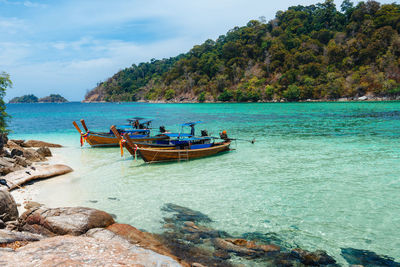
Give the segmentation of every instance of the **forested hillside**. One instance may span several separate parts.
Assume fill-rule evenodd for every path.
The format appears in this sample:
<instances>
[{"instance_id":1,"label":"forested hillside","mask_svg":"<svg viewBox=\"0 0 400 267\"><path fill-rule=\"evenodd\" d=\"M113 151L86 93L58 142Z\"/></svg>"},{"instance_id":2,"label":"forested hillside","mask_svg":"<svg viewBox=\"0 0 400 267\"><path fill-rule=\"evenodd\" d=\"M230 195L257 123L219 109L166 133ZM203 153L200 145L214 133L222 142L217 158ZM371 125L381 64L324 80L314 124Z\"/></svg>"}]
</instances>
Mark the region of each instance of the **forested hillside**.
<instances>
[{"instance_id":1,"label":"forested hillside","mask_svg":"<svg viewBox=\"0 0 400 267\"><path fill-rule=\"evenodd\" d=\"M86 95L86 100L125 101L149 100L190 101L260 101L281 100L294 101L312 99L337 99L341 97L357 97L366 95L394 97L400 94L400 4L388 4L382 5L374 1L361 2L356 6L348 0L342 3L339 11L332 0L328 0L323 3L307 6L294 6L285 11L279 11L274 19L268 22L263 19L253 20L243 27L236 27L215 41L207 40L203 44L194 46L189 52L169 59L155 60L126 68L100 84Z\"/></svg>"}]
</instances>

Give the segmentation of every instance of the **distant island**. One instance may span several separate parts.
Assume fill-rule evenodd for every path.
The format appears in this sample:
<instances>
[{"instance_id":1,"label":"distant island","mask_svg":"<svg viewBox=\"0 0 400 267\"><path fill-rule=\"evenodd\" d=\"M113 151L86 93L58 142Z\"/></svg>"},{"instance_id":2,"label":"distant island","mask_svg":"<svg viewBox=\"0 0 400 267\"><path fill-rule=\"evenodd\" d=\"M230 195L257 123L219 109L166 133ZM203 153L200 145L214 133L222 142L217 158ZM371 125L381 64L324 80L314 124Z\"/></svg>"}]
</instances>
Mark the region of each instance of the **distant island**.
<instances>
[{"instance_id":1,"label":"distant island","mask_svg":"<svg viewBox=\"0 0 400 267\"><path fill-rule=\"evenodd\" d=\"M344 0L338 11L333 0L326 0L325 2L307 6L293 6L284 11L278 11L274 19L266 22L265 18L248 22L246 26L234 28L224 35L215 40L207 40L203 44L194 46L189 52L171 58L159 60L154 59L146 63L135 64L120 71L87 93L84 101L156 101L179 102L213 102L218 101L241 102L276 101L362 100L374 99L379 100L400 99L400 5L395 3L391 4L381 4L375 1L359 2L355 7L350 0Z\"/></svg>"},{"instance_id":2,"label":"distant island","mask_svg":"<svg viewBox=\"0 0 400 267\"><path fill-rule=\"evenodd\" d=\"M32 94L28 94L30 95L26 95L19 97L15 97L8 102L11 103L59 103L68 102L68 100L58 94L52 94L48 96L41 98L39 98Z\"/></svg>"}]
</instances>

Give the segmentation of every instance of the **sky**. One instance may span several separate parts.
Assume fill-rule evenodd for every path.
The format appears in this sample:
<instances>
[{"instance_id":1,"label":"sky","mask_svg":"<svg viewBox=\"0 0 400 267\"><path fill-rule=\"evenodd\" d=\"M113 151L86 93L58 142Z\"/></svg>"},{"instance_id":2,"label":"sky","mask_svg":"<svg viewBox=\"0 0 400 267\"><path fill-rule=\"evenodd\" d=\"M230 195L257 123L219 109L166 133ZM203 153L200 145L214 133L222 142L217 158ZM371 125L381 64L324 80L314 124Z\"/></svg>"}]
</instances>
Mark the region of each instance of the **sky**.
<instances>
[{"instance_id":1,"label":"sky","mask_svg":"<svg viewBox=\"0 0 400 267\"><path fill-rule=\"evenodd\" d=\"M171 57L188 51L195 45L203 43L207 39L215 39L236 26L244 26L250 19L257 19L263 16L268 20L273 19L277 11L286 9L290 6L315 4L322 1L298 0L282 0L278 1L262 0L116 0L109 1L97 0L44 0L40 1L8 0L0 0L0 73L4 71L9 73L14 86L7 90L6 101L16 96L31 94L41 97L54 93L60 94L71 101L82 101L85 93L120 70L135 64L148 61L153 58L159 59ZM339 9L342 1L335 0L336 5ZM386 4L394 1L379 1Z\"/></svg>"}]
</instances>

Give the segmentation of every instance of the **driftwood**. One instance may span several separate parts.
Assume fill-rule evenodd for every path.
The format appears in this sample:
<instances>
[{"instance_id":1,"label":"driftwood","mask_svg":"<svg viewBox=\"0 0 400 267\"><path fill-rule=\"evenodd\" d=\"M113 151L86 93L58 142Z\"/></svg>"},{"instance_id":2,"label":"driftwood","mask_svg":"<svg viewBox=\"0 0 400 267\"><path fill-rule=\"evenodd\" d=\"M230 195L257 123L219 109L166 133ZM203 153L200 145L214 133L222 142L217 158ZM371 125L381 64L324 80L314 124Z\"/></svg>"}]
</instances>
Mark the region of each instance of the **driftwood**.
<instances>
[{"instance_id":1,"label":"driftwood","mask_svg":"<svg viewBox=\"0 0 400 267\"><path fill-rule=\"evenodd\" d=\"M46 178L52 177L68 173L73 171L73 169L66 165L60 164L53 165L49 165L30 167L17 171L8 174L2 178L6 180L10 188L9 190L12 190L29 181Z\"/></svg>"}]
</instances>

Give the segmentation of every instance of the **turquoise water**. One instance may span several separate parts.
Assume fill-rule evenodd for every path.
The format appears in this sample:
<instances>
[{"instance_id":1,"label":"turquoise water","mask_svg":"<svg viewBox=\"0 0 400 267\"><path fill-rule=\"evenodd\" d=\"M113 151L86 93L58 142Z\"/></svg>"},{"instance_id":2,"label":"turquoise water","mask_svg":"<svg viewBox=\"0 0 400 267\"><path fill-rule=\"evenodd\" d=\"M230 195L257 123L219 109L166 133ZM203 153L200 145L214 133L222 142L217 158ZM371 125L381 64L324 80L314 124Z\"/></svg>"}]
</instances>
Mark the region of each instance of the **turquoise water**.
<instances>
[{"instance_id":1,"label":"turquoise water","mask_svg":"<svg viewBox=\"0 0 400 267\"><path fill-rule=\"evenodd\" d=\"M159 209L166 203L175 203L207 214L214 220L212 227L238 235L248 232L275 233L291 245L313 250L322 248L344 265L344 261L340 254L340 248L347 247L370 250L400 260L400 143L400 102L357 103L185 104L106 103L86 104L78 103L56 104L9 104L6 109L13 117L11 123L11 138L36 139L64 144L65 148L53 150L57 157L75 169L73 173L36 184L40 187L40 193L37 200L51 206L83 205L102 209L117 215L119 222L128 223L151 232L161 232L161 221L164 214ZM142 160L135 161L126 153L122 159L118 148L101 148L79 147L79 136L71 122L84 118L90 130L107 130L111 124L122 124L126 117L143 116L155 119L154 126L165 125L171 130L178 130L181 122L192 120L201 120L207 123L198 125L197 131L206 127L210 134L217 135L220 130L226 130L231 137L250 139L256 138L256 143L240 142L232 146L237 150L214 157L180 163L145 165Z\"/></svg>"}]
</instances>

